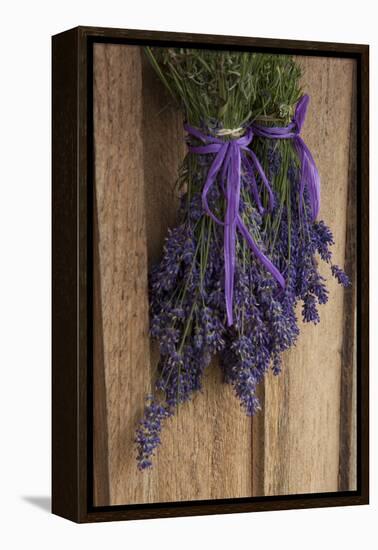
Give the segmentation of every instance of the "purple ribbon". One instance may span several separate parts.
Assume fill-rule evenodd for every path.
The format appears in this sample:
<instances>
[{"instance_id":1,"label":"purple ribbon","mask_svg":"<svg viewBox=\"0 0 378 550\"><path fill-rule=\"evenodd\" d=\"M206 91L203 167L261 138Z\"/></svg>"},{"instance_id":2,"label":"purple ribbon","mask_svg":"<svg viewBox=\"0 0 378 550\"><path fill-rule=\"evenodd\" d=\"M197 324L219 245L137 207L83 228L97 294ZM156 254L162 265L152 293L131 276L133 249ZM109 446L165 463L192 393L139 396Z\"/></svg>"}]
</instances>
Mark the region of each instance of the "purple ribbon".
<instances>
[{"instance_id":1,"label":"purple ribbon","mask_svg":"<svg viewBox=\"0 0 378 550\"><path fill-rule=\"evenodd\" d=\"M241 166L249 177L252 193L260 213L265 214L260 198L255 176L256 171L269 195L269 210L272 211L274 206L274 197L270 184L258 159L255 154L249 147L254 135L271 139L293 139L293 143L301 164L300 189L300 204L303 204L304 185L307 184L313 221L317 216L320 204L320 178L313 157L300 135L310 97L306 94L298 101L292 122L286 127L266 127L252 123L241 138L224 141L219 138L203 134L200 130L185 123L184 128L190 135L202 142L202 146L189 146L189 151L196 154L216 154L210 168L202 192L202 200L205 211L217 224L224 226L225 295L227 318L229 327L233 324L233 299L235 260L236 228L238 229L259 261L275 279L281 287L285 288L285 282L282 275L269 259L259 248L243 222L239 213L241 178ZM211 210L208 204L207 196L218 175L227 204L224 223L218 219Z\"/></svg>"},{"instance_id":2,"label":"purple ribbon","mask_svg":"<svg viewBox=\"0 0 378 550\"><path fill-rule=\"evenodd\" d=\"M297 104L294 116L291 123L285 127L271 127L261 126L254 123L250 126L254 134L259 137L263 137L271 139L293 139L294 146L299 158L301 167L300 184L300 202L301 208L303 203L304 186L307 185L312 217L313 222L318 214L320 206L320 177L314 160L308 148L299 134L300 134L305 118L310 98L307 94L301 97Z\"/></svg>"},{"instance_id":3,"label":"purple ribbon","mask_svg":"<svg viewBox=\"0 0 378 550\"><path fill-rule=\"evenodd\" d=\"M253 138L253 131L249 128L244 136L225 142L218 138L203 134L198 129L185 124L184 128L190 135L203 142L203 146L189 146L189 151L198 154L215 154L215 158L210 166L202 192L202 200L205 211L217 224L224 226L225 293L225 297L228 326L233 325L233 298L235 261L236 227L240 231L250 248L259 260L283 288L285 284L283 276L267 257L261 251L243 222L239 213L240 193L241 180L240 175L242 165L250 177L251 181L252 191L260 212L264 212L258 193L255 177L255 171L259 174L262 182L268 192L269 198L269 209L273 210L274 202L273 193L262 167L255 154L248 146ZM224 223L218 219L211 210L208 204L207 195L219 174L221 178L221 184L227 205Z\"/></svg>"}]
</instances>

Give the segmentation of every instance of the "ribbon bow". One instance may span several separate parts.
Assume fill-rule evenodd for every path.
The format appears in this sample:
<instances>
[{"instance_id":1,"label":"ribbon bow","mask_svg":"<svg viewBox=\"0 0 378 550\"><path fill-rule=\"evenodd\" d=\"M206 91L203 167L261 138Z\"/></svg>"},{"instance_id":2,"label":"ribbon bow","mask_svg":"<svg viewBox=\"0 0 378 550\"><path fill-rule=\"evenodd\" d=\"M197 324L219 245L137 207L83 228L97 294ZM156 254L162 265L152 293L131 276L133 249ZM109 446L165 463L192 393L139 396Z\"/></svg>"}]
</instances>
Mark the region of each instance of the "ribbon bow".
<instances>
[{"instance_id":1,"label":"ribbon bow","mask_svg":"<svg viewBox=\"0 0 378 550\"><path fill-rule=\"evenodd\" d=\"M189 146L189 152L199 154L212 154L216 155L209 169L202 193L203 206L207 214L218 224L224 226L225 295L228 326L233 325L233 300L235 259L236 227L240 232L255 255L281 286L285 287L285 282L281 273L263 253L259 248L243 222L239 213L241 179L240 174L242 165L250 177L252 192L260 212L265 213L259 197L255 176L256 170L269 194L269 209L272 210L274 205L274 198L272 190L261 165L255 154L248 146L253 138L253 130L249 128L244 136L228 141L224 141L216 137L203 134L197 129L185 123L184 128L189 134L205 144L200 146ZM208 204L207 196L218 175L220 175L221 186L227 202L224 222L218 219L211 210Z\"/></svg>"},{"instance_id":2,"label":"ribbon bow","mask_svg":"<svg viewBox=\"0 0 378 550\"><path fill-rule=\"evenodd\" d=\"M291 123L285 127L268 127L255 124L251 124L251 128L256 136L272 139L293 139L293 143L301 164L300 187L300 202L301 208L303 203L304 186L307 185L312 217L313 222L318 214L320 206L320 177L314 160L308 148L299 134L300 134L305 118L310 97L306 94L301 97L296 106L295 113Z\"/></svg>"},{"instance_id":3,"label":"ribbon bow","mask_svg":"<svg viewBox=\"0 0 378 550\"><path fill-rule=\"evenodd\" d=\"M233 294L234 280L236 227L239 230L258 259L272 275L283 289L285 284L282 274L262 252L257 245L242 220L239 212L241 177L241 165L249 176L252 192L260 214L266 213L260 199L255 176L256 171L269 194L269 210L272 211L274 204L274 198L272 190L261 165L255 154L249 147L254 135L271 139L293 139L293 143L301 164L300 187L300 202L301 208L303 203L304 186L307 185L311 210L312 220L316 219L320 205L320 177L313 158L309 150L300 135L310 99L308 95L303 95L297 104L294 116L290 124L285 127L270 127L262 126L252 123L243 136L229 141L224 141L219 138L207 135L185 123L184 127L189 134L205 144L201 146L189 146L189 151L198 154L212 154L216 155L209 169L202 193L202 200L205 211L217 224L224 226L225 295L227 318L229 327L233 324ZM224 223L218 219L208 206L207 195L219 174L221 178L221 185L227 204Z\"/></svg>"}]
</instances>

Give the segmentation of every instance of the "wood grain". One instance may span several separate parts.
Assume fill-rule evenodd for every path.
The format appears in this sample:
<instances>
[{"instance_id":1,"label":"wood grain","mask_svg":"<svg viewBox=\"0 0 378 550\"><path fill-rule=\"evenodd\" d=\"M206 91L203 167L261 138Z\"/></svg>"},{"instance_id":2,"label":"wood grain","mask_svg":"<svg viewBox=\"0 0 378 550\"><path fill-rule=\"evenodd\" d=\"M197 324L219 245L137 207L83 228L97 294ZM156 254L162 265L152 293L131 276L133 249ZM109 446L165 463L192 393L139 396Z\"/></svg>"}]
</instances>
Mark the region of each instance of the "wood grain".
<instances>
[{"instance_id":1,"label":"wood grain","mask_svg":"<svg viewBox=\"0 0 378 550\"><path fill-rule=\"evenodd\" d=\"M144 396L150 388L148 320L147 275L147 257L145 213L143 147L142 136L143 114L141 102L134 99L142 96L142 78L139 48L112 45L94 47L94 98L95 172L98 228L98 237L93 244L98 248L100 267L104 364L107 410L108 456L102 458L108 461L110 503L119 503L119 487L125 487L127 492L124 496L130 502L148 501L150 492L150 477L136 475L135 458L132 453L135 424L142 412ZM96 504L109 504L99 500L100 496L95 494ZM99 419L95 418L95 431L104 427L96 423ZM94 346L98 332L94 329ZM100 319L94 319L94 327L98 323Z\"/></svg>"},{"instance_id":2,"label":"wood grain","mask_svg":"<svg viewBox=\"0 0 378 550\"><path fill-rule=\"evenodd\" d=\"M162 438L162 444L151 472L142 474L137 471L133 439L136 421L142 414L144 397L155 374L158 357L156 350L147 338L148 328L146 281L147 267L159 259L168 227L174 224L177 211L177 198L173 190L180 162L185 154L185 146L181 115L169 105L167 96L138 48L96 45L94 58L95 76L95 143L97 214L99 228L98 241L100 268L104 350L104 365L106 384L109 480L111 504L154 502L247 496L251 494L251 421L240 413L240 407L230 388L221 384L220 372L216 364L211 365L205 379L203 392L181 408L177 416L167 421ZM97 414L95 421L95 432L100 430L104 420ZM106 504L97 490L94 496L96 504ZM95 330L95 340L102 337ZM94 462L102 461L97 454ZM99 316L95 323L102 323Z\"/></svg>"},{"instance_id":3,"label":"wood grain","mask_svg":"<svg viewBox=\"0 0 378 550\"><path fill-rule=\"evenodd\" d=\"M346 229L345 256L344 264L346 272L350 274L352 286L344 291L344 305L343 310L344 322L342 352L341 388L340 397L340 441L339 464L339 491L357 490L357 420L356 416L357 406L357 361L356 330L357 320L356 311L357 278L356 269L357 247L357 161L355 152L357 147L357 113L356 66L353 66L353 75L352 108L350 130L349 178L347 212L348 218Z\"/></svg>"},{"instance_id":4,"label":"wood grain","mask_svg":"<svg viewBox=\"0 0 378 550\"><path fill-rule=\"evenodd\" d=\"M229 387L222 385L219 369L214 361L205 377L203 391L189 403L180 408L178 415L169 420L166 424L152 477L155 490L150 497L154 502L249 496L251 489L251 441L250 420L240 414L240 408ZM174 189L180 163L186 151L182 115L170 104L170 100L151 68L147 59L142 54L143 80L144 182L146 193L147 227L147 247L150 264L159 260L167 229L175 223L178 204ZM151 375L153 380L158 357L156 348L151 348ZM224 456L230 457L226 462Z\"/></svg>"},{"instance_id":5,"label":"wood grain","mask_svg":"<svg viewBox=\"0 0 378 550\"><path fill-rule=\"evenodd\" d=\"M295 349L287 355L282 376L268 380L261 390L264 412L252 422L243 413L230 388L223 384L215 361L206 373L203 392L181 408L178 415L167 422L154 469L142 475L136 468L133 440L136 421L142 414L144 397L151 386L157 361L157 353L148 337L147 268L159 259L166 231L176 220L177 200L173 188L179 164L185 152L181 116L169 104L169 99L137 46L95 44L94 50L94 109L96 214L99 232L94 234L94 258L98 257L99 281L95 288L94 304L100 304L101 314L96 309L94 337L95 350L104 347L97 360L104 370L103 383L97 383L106 403L94 411L94 431L106 435L107 453L95 452L95 485L94 499L96 505L231 498L265 494L270 495L332 491L339 489L341 398L344 296L342 288L329 279L330 301L321 311L321 323L317 327L303 326L300 341ZM303 136L315 156L322 179L322 218L332 226L336 242L334 249L335 262L343 266L345 254L348 185L352 178L349 159L354 156L350 143L352 108L353 60L309 57L299 59L303 69L303 88L311 94L311 102ZM99 487L106 472L108 489ZM351 422L353 409L348 404ZM321 272L329 277L323 266Z\"/></svg>"},{"instance_id":6,"label":"wood grain","mask_svg":"<svg viewBox=\"0 0 378 550\"><path fill-rule=\"evenodd\" d=\"M93 415L97 428L93 433L94 475L93 485L94 497L95 502L105 503L110 501L108 449L108 413L105 374L104 337L101 283L101 277L99 247L99 230L97 200L97 196L96 189L94 189L94 208L93 227L94 231L93 278L93 312L95 321L94 325L93 350Z\"/></svg>"},{"instance_id":7,"label":"wood grain","mask_svg":"<svg viewBox=\"0 0 378 550\"><path fill-rule=\"evenodd\" d=\"M348 355L349 365L343 365L343 335L345 324L349 319L344 318L344 291L330 275L328 266L320 263L320 273L327 278L329 301L320 311L321 323L316 326L302 323L300 338L297 346L286 354L282 375L276 378L269 376L266 381L264 391L264 415L255 419L255 423L262 423L256 433L263 434L264 446L264 464L254 464L263 474L264 479L258 487L260 494L275 495L338 491L339 486L340 424L346 420L340 417L341 378L344 368L353 369L353 359ZM355 61L346 59L298 57L303 73L302 82L303 88L312 97L302 136L315 157L322 183L320 216L332 229L336 243L333 249L333 259L336 264L344 266L345 253L348 189L352 183L350 179L350 157L356 159L350 134L352 120L353 74ZM262 445L261 440L254 439L254 445Z\"/></svg>"}]
</instances>

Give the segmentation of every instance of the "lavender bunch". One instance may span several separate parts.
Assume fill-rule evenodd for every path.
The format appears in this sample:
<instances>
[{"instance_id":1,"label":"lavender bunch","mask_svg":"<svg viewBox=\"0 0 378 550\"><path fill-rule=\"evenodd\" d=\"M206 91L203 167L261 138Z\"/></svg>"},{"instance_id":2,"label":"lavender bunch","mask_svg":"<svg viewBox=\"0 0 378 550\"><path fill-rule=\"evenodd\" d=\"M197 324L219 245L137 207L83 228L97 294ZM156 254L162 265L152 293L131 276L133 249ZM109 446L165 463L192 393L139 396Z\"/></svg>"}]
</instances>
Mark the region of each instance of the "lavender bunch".
<instances>
[{"instance_id":1,"label":"lavender bunch","mask_svg":"<svg viewBox=\"0 0 378 550\"><path fill-rule=\"evenodd\" d=\"M268 150L266 157L271 180L275 181L276 207L266 221L264 230L257 213L248 213L249 220L253 216L259 225L263 241L276 265L285 276L285 290L279 289L253 257L246 257L249 253L244 242L239 242L239 254L238 270L235 286L235 325L226 331L226 345L220 353L225 382L231 383L247 414L251 416L261 408L255 390L270 368L276 376L281 372L282 353L294 345L300 333L296 313L297 304L301 301L303 321L317 324L320 319L317 306L328 302L328 292L324 279L318 272L318 258L330 265L332 274L342 286L348 287L351 281L340 267L332 263L332 253L330 248L334 243L333 234L323 221L310 222L310 205L306 192L302 206L300 202L300 172L294 152L287 149L290 158L288 170L282 171L282 161L286 153L277 149L277 143ZM286 194L284 198L277 177L287 181L288 185L283 187Z\"/></svg>"},{"instance_id":2,"label":"lavender bunch","mask_svg":"<svg viewBox=\"0 0 378 550\"><path fill-rule=\"evenodd\" d=\"M279 269L285 276L285 290L284 295L285 307L293 310L298 302L302 302L302 317L304 322L311 322L316 324L320 321L318 306L328 302L328 291L325 284L325 280L318 271L318 260L328 263L332 274L343 287L350 287L350 280L341 268L332 262L332 254L330 247L335 243L332 233L323 220L311 221L311 210L308 194L305 188L302 203L300 197L300 169L296 155L290 143L280 143L276 141L267 158L271 166L276 165L275 173L271 175L277 195L276 208L266 221L264 238L268 245L270 255ZM287 158L282 171L279 166L283 158ZM277 159L272 162L274 155ZM278 148L281 147L281 155Z\"/></svg>"},{"instance_id":3,"label":"lavender bunch","mask_svg":"<svg viewBox=\"0 0 378 550\"><path fill-rule=\"evenodd\" d=\"M200 390L203 372L210 362L212 356L224 348L225 318L223 279L224 266L221 251L221 236L211 220L203 214L200 195L196 194L189 200L187 193L182 196L181 223L168 233L161 262L152 269L149 282L150 294L150 333L160 344L160 358L154 392L161 397L159 401L149 395L144 416L137 430L138 463L140 470L152 466L151 457L159 443L162 421L173 414L179 405L190 399L193 393Z\"/></svg>"},{"instance_id":4,"label":"lavender bunch","mask_svg":"<svg viewBox=\"0 0 378 550\"><path fill-rule=\"evenodd\" d=\"M178 225L168 231L161 261L153 267L149 276L150 306L150 334L159 343L160 357L153 394L147 397L145 413L137 428L136 437L138 467L142 470L152 466L152 458L159 444L164 421L201 388L203 374L214 355L218 354L225 382L231 384L246 414L252 415L261 408L255 390L270 369L277 375L281 369L282 353L294 345L299 334L296 306L301 300L303 321L319 323L318 305L327 302L328 294L324 280L317 271L317 256L330 264L332 273L343 286L350 284L348 278L338 266L332 264L330 248L334 238L324 222L310 222L310 207L305 193L303 203L299 199L299 166L295 151L289 141L253 139L253 148L261 159L274 191L274 210L267 215L269 198L256 174L257 184L266 215L260 214L248 176L242 171L241 182L240 214L244 224L262 252L270 258L285 277L285 289L281 288L251 251L241 235L237 233L232 327L227 325L224 292L225 269L223 251L223 229L204 212L201 197L202 188L214 155L187 155L178 176L182 194ZM286 56L200 50L154 48L147 50L147 55L163 83L184 111L189 124L217 137L225 129L242 129L254 121L269 125L288 125L301 92L298 83L300 72L293 60ZM208 196L209 206L217 217L223 219L226 205L222 184L218 177Z\"/></svg>"}]
</instances>

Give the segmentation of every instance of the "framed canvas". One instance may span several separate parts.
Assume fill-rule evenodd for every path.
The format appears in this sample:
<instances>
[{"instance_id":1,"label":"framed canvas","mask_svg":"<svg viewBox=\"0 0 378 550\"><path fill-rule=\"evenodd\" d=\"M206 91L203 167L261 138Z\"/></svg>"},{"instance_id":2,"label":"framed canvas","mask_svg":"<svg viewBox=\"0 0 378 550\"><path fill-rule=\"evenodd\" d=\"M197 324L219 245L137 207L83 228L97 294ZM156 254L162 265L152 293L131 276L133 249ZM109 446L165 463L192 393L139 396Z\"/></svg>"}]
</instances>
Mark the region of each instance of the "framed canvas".
<instances>
[{"instance_id":1,"label":"framed canvas","mask_svg":"<svg viewBox=\"0 0 378 550\"><path fill-rule=\"evenodd\" d=\"M369 49L362 45L81 27L53 36L53 250L52 493L53 513L78 522L85 522L367 504L369 481L368 438L368 315Z\"/></svg>"}]
</instances>

